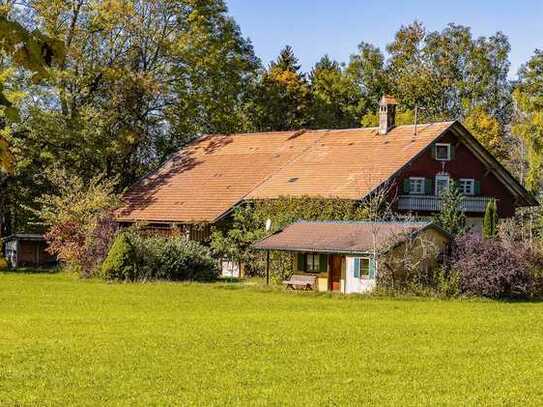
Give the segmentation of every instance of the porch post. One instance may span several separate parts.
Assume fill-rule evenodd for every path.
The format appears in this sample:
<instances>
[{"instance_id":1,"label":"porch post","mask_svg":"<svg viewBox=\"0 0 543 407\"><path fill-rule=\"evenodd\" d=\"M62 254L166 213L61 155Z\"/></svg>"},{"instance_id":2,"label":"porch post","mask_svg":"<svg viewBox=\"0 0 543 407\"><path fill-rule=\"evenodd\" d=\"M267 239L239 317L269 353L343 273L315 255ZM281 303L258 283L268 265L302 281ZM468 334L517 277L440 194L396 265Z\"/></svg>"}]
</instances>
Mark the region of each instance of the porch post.
<instances>
[{"instance_id":1,"label":"porch post","mask_svg":"<svg viewBox=\"0 0 543 407\"><path fill-rule=\"evenodd\" d=\"M269 276L270 258L270 251L268 250L267 249L266 267L266 285L269 285Z\"/></svg>"}]
</instances>

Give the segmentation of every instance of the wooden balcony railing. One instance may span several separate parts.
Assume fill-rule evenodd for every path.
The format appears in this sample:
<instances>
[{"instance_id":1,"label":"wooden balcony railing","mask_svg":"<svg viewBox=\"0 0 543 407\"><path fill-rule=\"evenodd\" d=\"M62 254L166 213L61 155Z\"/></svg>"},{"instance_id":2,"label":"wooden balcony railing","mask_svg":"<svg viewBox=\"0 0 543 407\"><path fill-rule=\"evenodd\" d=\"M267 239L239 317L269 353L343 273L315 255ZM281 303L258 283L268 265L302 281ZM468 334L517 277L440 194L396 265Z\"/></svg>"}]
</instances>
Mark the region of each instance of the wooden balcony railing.
<instances>
[{"instance_id":1,"label":"wooden balcony railing","mask_svg":"<svg viewBox=\"0 0 543 407\"><path fill-rule=\"evenodd\" d=\"M403 195L399 197L398 204L398 210L423 211L438 211L441 209L442 199L436 196L410 195ZM484 213L487 203L493 198L489 197L471 197L467 196L463 198L462 206L462 210L466 212L480 213Z\"/></svg>"}]
</instances>

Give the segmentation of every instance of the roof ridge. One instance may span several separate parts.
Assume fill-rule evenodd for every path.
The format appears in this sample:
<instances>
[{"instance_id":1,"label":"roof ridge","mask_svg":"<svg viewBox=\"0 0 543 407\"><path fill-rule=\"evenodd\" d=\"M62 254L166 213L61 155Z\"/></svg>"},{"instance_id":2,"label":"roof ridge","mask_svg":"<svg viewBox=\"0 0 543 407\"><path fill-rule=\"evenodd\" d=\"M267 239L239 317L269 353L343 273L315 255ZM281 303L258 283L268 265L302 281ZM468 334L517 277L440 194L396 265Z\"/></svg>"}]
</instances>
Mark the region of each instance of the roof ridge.
<instances>
[{"instance_id":1,"label":"roof ridge","mask_svg":"<svg viewBox=\"0 0 543 407\"><path fill-rule=\"evenodd\" d=\"M318 224L390 224L413 225L429 225L434 223L431 221L387 221L383 220L379 221L361 220L357 221L353 221L345 220L347 221L337 220L321 221L319 220L315 221L299 220L290 224L309 224L313 223Z\"/></svg>"},{"instance_id":2,"label":"roof ridge","mask_svg":"<svg viewBox=\"0 0 543 407\"><path fill-rule=\"evenodd\" d=\"M330 132L358 131L363 130L373 130L378 129L378 126L370 126L366 127L341 128L329 129L302 129L280 130L259 131L247 132L221 133L206 133L196 138L211 137L238 136L254 136L266 134L283 134L294 133L302 131L305 133ZM417 127L432 126L430 125L452 123L457 120L445 120L443 121L429 122L416 124ZM404 124L395 126L391 131L395 129L415 126L414 122L413 124Z\"/></svg>"}]
</instances>

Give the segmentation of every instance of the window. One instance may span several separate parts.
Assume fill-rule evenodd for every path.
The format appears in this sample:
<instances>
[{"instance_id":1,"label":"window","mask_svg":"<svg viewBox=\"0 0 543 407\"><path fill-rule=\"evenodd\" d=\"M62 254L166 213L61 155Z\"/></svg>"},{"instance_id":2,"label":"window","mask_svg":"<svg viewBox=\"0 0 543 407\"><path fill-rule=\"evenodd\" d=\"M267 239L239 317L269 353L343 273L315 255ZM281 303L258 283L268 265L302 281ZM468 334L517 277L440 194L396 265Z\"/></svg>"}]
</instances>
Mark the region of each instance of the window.
<instances>
[{"instance_id":1,"label":"window","mask_svg":"<svg viewBox=\"0 0 543 407\"><path fill-rule=\"evenodd\" d=\"M354 278L368 279L369 277L370 265L370 259L368 258L355 258L354 265Z\"/></svg>"},{"instance_id":2,"label":"window","mask_svg":"<svg viewBox=\"0 0 543 407\"><path fill-rule=\"evenodd\" d=\"M435 179L436 179L435 186L435 192L436 196L440 196L443 192L449 188L450 179L448 175L437 175Z\"/></svg>"},{"instance_id":3,"label":"window","mask_svg":"<svg viewBox=\"0 0 543 407\"><path fill-rule=\"evenodd\" d=\"M435 146L435 156L436 160L443 161L449 161L451 158L451 146L450 144L446 144L436 143Z\"/></svg>"},{"instance_id":4,"label":"window","mask_svg":"<svg viewBox=\"0 0 543 407\"><path fill-rule=\"evenodd\" d=\"M319 272L319 258L320 258L318 254L307 254L306 257L306 270L304 271L312 273Z\"/></svg>"},{"instance_id":5,"label":"window","mask_svg":"<svg viewBox=\"0 0 543 407\"><path fill-rule=\"evenodd\" d=\"M460 192L464 195L474 195L475 193L475 180L473 179L459 179L458 185Z\"/></svg>"},{"instance_id":6,"label":"window","mask_svg":"<svg viewBox=\"0 0 543 407\"><path fill-rule=\"evenodd\" d=\"M412 194L424 194L425 180L424 178L416 177L410 177L409 180L409 193Z\"/></svg>"}]
</instances>

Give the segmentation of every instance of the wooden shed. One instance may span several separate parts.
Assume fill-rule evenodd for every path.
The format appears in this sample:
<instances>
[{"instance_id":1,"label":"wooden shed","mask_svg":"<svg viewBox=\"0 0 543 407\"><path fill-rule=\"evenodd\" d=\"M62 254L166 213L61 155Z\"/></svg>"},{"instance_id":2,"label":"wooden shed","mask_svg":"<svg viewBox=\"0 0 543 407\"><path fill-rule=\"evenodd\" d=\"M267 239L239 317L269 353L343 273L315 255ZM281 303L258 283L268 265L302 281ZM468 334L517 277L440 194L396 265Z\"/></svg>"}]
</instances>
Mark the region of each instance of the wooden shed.
<instances>
[{"instance_id":1,"label":"wooden shed","mask_svg":"<svg viewBox=\"0 0 543 407\"><path fill-rule=\"evenodd\" d=\"M43 235L39 234L14 234L3 239L4 247L4 255L11 268L24 267L47 267L56 265L57 261L56 257L47 252L47 244Z\"/></svg>"},{"instance_id":2,"label":"wooden shed","mask_svg":"<svg viewBox=\"0 0 543 407\"><path fill-rule=\"evenodd\" d=\"M386 267L394 267L394 259L400 259L406 249L414 256L423 258L424 249L423 245L430 244L440 251L444 250L452 237L441 228L430 222L307 222L301 221L287 226L283 229L255 243L252 247L259 250L291 252L293 261L293 272L298 275L310 275L316 278L316 290L321 291L332 291L344 293L362 293L371 291L375 288L380 269ZM414 244L406 246L409 241Z\"/></svg>"}]
</instances>

